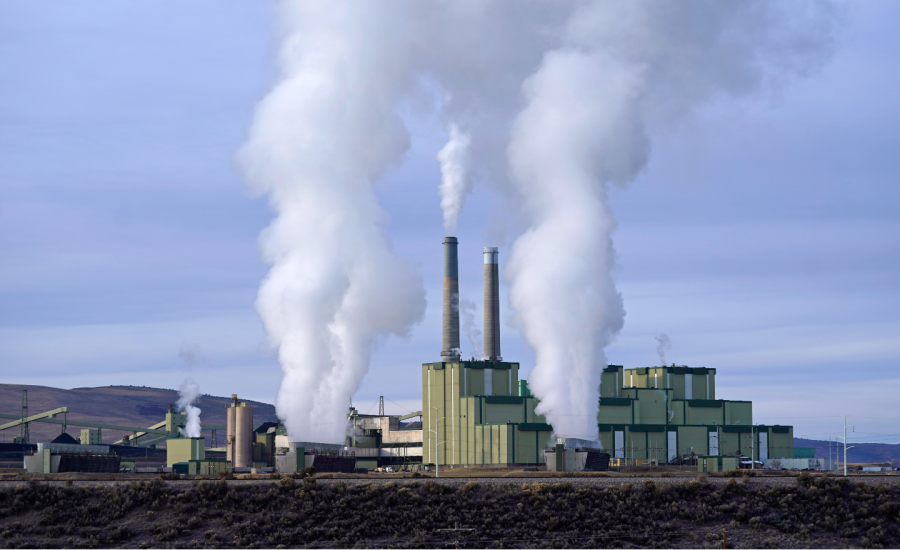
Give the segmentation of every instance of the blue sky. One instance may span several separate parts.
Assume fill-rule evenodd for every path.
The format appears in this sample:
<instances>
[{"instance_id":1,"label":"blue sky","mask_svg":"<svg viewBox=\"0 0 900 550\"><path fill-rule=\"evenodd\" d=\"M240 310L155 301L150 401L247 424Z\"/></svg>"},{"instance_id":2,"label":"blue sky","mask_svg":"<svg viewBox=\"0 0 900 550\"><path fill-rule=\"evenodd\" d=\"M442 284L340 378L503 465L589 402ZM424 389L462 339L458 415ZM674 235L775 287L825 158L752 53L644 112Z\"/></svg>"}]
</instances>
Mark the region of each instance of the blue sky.
<instances>
[{"instance_id":1,"label":"blue sky","mask_svg":"<svg viewBox=\"0 0 900 550\"><path fill-rule=\"evenodd\" d=\"M75 2L53 5L22 1L0 3L0 335L0 371L5 382L67 387L130 384L175 388L190 374L206 393L273 401L282 375L252 304L266 270L255 243L272 216L263 198L250 196L232 162L255 108L274 78L273 14L267 2ZM667 361L718 369L718 398L752 400L758 421L796 425L796 434L828 439L848 413L866 441L899 441L900 312L900 118L897 21L900 3L871 1L848 4L834 57L820 73L785 87L777 95L716 103L655 135L651 165L628 190L614 190L611 202L620 226L614 237L620 259L615 277L627 309L625 328L608 352L611 361L631 368L656 364L655 335L665 332L673 339ZM355 402L364 410L384 394L390 410L416 409L421 390L419 364L438 358L442 226L435 155L447 139L436 119L409 118L413 141L406 163L384 177L378 187L396 250L419 265L429 291L427 316L407 340L390 339L377 351ZM459 227L462 297L481 302L481 246L501 246L501 263L514 237L494 192L482 185L470 197ZM503 355L528 371L534 358L514 327L502 326Z\"/></svg>"}]
</instances>

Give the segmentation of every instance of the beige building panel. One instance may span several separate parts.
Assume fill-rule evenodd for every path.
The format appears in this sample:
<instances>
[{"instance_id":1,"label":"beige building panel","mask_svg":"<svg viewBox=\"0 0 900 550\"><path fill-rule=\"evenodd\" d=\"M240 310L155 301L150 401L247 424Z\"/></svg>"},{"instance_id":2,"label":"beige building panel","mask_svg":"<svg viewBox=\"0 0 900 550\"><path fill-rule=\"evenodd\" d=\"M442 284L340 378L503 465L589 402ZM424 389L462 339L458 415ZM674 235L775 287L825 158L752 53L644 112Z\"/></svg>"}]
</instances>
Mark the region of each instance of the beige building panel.
<instances>
[{"instance_id":1,"label":"beige building panel","mask_svg":"<svg viewBox=\"0 0 900 550\"><path fill-rule=\"evenodd\" d=\"M479 450L477 444L477 439L478 427L474 426L470 426L467 431L468 437L466 458L467 464L478 464Z\"/></svg>"},{"instance_id":2,"label":"beige building panel","mask_svg":"<svg viewBox=\"0 0 900 550\"><path fill-rule=\"evenodd\" d=\"M511 426L498 426L499 446L499 463L509 463L510 461L509 455L513 450L512 439L509 434Z\"/></svg>"},{"instance_id":3,"label":"beige building panel","mask_svg":"<svg viewBox=\"0 0 900 550\"><path fill-rule=\"evenodd\" d=\"M474 431L475 437L473 451L473 464L484 464L484 439L483 426L475 426Z\"/></svg>"},{"instance_id":4,"label":"beige building panel","mask_svg":"<svg viewBox=\"0 0 900 550\"><path fill-rule=\"evenodd\" d=\"M185 438L171 439L166 441L167 461L167 466L171 468L174 463L187 462L193 460L205 460L205 439L201 437L199 438Z\"/></svg>"},{"instance_id":5,"label":"beige building panel","mask_svg":"<svg viewBox=\"0 0 900 550\"><path fill-rule=\"evenodd\" d=\"M648 371L648 387L653 388L659 389L666 388L666 384L665 373L663 368L649 368Z\"/></svg>"}]
</instances>

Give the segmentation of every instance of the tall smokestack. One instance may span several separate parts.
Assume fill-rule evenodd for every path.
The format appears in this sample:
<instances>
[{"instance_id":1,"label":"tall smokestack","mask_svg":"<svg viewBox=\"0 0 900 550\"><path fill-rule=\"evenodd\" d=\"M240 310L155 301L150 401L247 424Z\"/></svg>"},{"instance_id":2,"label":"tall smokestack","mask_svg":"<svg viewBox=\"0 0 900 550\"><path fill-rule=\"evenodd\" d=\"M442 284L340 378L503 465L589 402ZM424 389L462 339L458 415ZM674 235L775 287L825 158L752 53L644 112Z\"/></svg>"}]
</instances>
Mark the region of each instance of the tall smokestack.
<instances>
[{"instance_id":1,"label":"tall smokestack","mask_svg":"<svg viewBox=\"0 0 900 550\"><path fill-rule=\"evenodd\" d=\"M497 247L484 247L484 352L487 359L498 361L502 360L500 346L499 311L499 271L498 258L499 252Z\"/></svg>"},{"instance_id":2,"label":"tall smokestack","mask_svg":"<svg viewBox=\"0 0 900 550\"><path fill-rule=\"evenodd\" d=\"M458 361L460 356L459 292L458 273L458 240L454 237L445 237L444 242L443 305L443 345L441 355L442 360L451 361Z\"/></svg>"}]
</instances>

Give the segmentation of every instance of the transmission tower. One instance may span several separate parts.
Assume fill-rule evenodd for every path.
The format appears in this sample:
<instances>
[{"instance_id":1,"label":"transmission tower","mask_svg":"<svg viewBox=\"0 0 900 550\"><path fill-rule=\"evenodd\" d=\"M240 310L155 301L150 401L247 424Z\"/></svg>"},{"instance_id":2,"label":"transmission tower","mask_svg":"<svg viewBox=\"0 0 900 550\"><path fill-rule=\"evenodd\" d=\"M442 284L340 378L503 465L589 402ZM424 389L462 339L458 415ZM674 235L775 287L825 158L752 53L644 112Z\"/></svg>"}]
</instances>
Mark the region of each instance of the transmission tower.
<instances>
[{"instance_id":1,"label":"transmission tower","mask_svg":"<svg viewBox=\"0 0 900 550\"><path fill-rule=\"evenodd\" d=\"M384 416L384 400L383 396L380 396L379 405L379 416Z\"/></svg>"},{"instance_id":2,"label":"transmission tower","mask_svg":"<svg viewBox=\"0 0 900 550\"><path fill-rule=\"evenodd\" d=\"M20 431L20 440L22 444L29 444L29 424L25 421L28 416L28 395L27 390L23 390L22 395L22 412L21 419L22 421Z\"/></svg>"}]
</instances>

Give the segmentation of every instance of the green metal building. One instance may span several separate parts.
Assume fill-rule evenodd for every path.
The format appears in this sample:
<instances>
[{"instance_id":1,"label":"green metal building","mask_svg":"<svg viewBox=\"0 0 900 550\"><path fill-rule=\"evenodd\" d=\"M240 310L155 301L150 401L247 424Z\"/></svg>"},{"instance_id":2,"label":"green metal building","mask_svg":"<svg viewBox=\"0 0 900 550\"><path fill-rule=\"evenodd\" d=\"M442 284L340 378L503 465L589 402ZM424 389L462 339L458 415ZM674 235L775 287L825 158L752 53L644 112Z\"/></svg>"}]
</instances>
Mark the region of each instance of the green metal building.
<instances>
[{"instance_id":1,"label":"green metal building","mask_svg":"<svg viewBox=\"0 0 900 550\"><path fill-rule=\"evenodd\" d=\"M449 236L442 241L444 265L441 361L422 364L422 463L443 465L516 464L544 464L544 451L560 443L552 439L553 430L544 417L534 412L539 400L531 395L525 382L518 379L519 363L503 361L500 353L498 273L498 248L484 248L485 360L463 361L460 357L459 331L458 240ZM599 443L615 459L661 463L683 463L686 458L746 455L758 461L776 457L793 457L793 435L791 426L753 425L751 401L717 400L715 391L716 369L669 366L629 369L611 364L602 372L598 415ZM359 441L365 440L366 433L359 433ZM381 435L391 431L381 427Z\"/></svg>"},{"instance_id":2,"label":"green metal building","mask_svg":"<svg viewBox=\"0 0 900 550\"><path fill-rule=\"evenodd\" d=\"M614 458L637 463L676 464L696 461L699 456L746 456L761 461L776 457L794 457L792 426L752 424L752 402L715 399L715 369L678 366L628 369L610 364L602 374L598 415L599 440L602 447ZM524 465L544 463L543 451L552 446L552 428L544 417L534 412L539 400L530 394L526 381L518 379L519 364L499 361L461 361L423 363L423 463L446 465Z\"/></svg>"},{"instance_id":3,"label":"green metal building","mask_svg":"<svg viewBox=\"0 0 900 550\"><path fill-rule=\"evenodd\" d=\"M424 464L457 465L527 465L543 463L543 452L548 444L553 430L544 417L533 412L539 400L527 394L527 387L518 378L519 363L499 361L428 362L422 365L423 399L423 460Z\"/></svg>"},{"instance_id":4,"label":"green metal building","mask_svg":"<svg viewBox=\"0 0 900 550\"><path fill-rule=\"evenodd\" d=\"M602 372L598 418L600 443L615 458L642 461L654 460L660 463L679 463L701 456L729 456L742 455L763 461L769 458L794 456L792 426L753 425L751 401L715 400L715 369L678 366L626 369L622 366L610 365Z\"/></svg>"}]
</instances>

